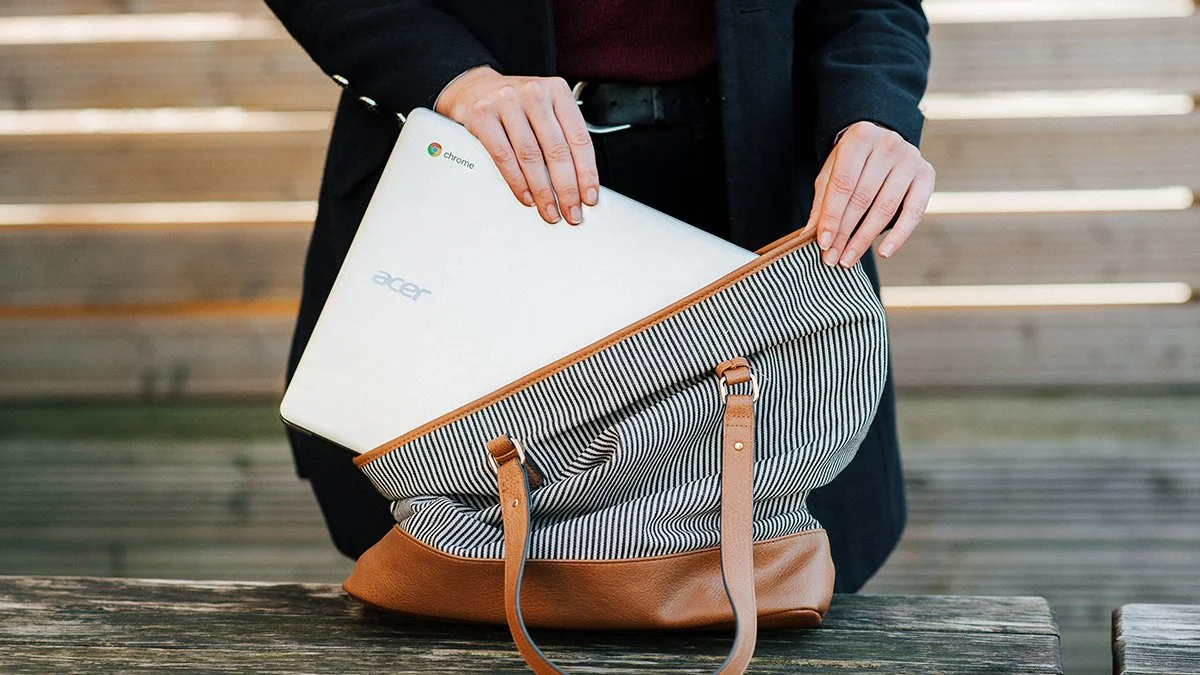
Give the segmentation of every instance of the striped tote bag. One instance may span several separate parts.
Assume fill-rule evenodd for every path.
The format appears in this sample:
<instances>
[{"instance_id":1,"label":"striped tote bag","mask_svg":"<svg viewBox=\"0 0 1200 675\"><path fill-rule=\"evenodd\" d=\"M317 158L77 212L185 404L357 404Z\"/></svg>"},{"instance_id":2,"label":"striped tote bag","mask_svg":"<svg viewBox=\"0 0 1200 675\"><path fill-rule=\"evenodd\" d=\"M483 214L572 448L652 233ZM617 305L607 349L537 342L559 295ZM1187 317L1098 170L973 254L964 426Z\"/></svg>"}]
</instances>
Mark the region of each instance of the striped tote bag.
<instances>
[{"instance_id":1,"label":"striped tote bag","mask_svg":"<svg viewBox=\"0 0 1200 675\"><path fill-rule=\"evenodd\" d=\"M762 250L758 258L685 299L461 409L356 458L359 467L392 505L396 526L361 557L343 587L351 596L379 608L439 619L507 623L522 657L538 673L562 672L537 648L526 627L594 629L734 628L734 646L719 672L742 673L752 656L757 628L819 626L832 596L834 573L826 534L804 503L810 491L830 481L851 461L875 414L886 374L887 340L884 311L862 268L829 268L822 264L810 230L793 233Z\"/></svg>"}]
</instances>

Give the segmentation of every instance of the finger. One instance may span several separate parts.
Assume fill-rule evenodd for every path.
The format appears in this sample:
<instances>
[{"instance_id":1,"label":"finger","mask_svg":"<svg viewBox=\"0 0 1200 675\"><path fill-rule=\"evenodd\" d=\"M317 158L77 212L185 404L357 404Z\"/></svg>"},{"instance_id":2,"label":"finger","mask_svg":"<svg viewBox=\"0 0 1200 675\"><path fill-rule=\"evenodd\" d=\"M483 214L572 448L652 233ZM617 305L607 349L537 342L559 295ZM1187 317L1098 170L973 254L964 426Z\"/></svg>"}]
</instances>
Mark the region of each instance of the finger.
<instances>
[{"instance_id":1,"label":"finger","mask_svg":"<svg viewBox=\"0 0 1200 675\"><path fill-rule=\"evenodd\" d=\"M814 201L808 221L804 228L812 227L815 223L818 215L821 211L823 203L823 198L829 176L834 160L832 156L827 159L817 177L814 184ZM825 241L818 236L817 241L819 247L823 250L827 249L832 242L832 234L830 233Z\"/></svg>"},{"instance_id":2,"label":"finger","mask_svg":"<svg viewBox=\"0 0 1200 675\"><path fill-rule=\"evenodd\" d=\"M501 123L494 110L481 111L480 114L472 116L465 125L468 130L479 139L486 149L515 196L526 206L534 206L535 202L510 141Z\"/></svg>"},{"instance_id":3,"label":"finger","mask_svg":"<svg viewBox=\"0 0 1200 675\"><path fill-rule=\"evenodd\" d=\"M888 174L856 232L843 250L839 263L845 267L849 267L856 263L871 244L897 213L915 176L915 169L910 166L897 166Z\"/></svg>"},{"instance_id":4,"label":"finger","mask_svg":"<svg viewBox=\"0 0 1200 675\"><path fill-rule=\"evenodd\" d=\"M877 144L869 154L858 182L849 198L838 229L852 239L856 230L861 229L860 224L876 200L886 179L896 166L896 158L888 152L882 151ZM842 249L842 261L850 250L849 241Z\"/></svg>"},{"instance_id":5,"label":"finger","mask_svg":"<svg viewBox=\"0 0 1200 675\"><path fill-rule=\"evenodd\" d=\"M886 258L891 256L904 244L920 222L926 210L934 188L935 174L931 168L926 171L920 171L908 190L900 215L894 227L885 238L880 247L880 255Z\"/></svg>"},{"instance_id":6,"label":"finger","mask_svg":"<svg viewBox=\"0 0 1200 675\"><path fill-rule=\"evenodd\" d=\"M548 223L557 223L561 218L557 205L554 192L538 140L523 109L514 103L501 108L500 118L541 216Z\"/></svg>"},{"instance_id":7,"label":"finger","mask_svg":"<svg viewBox=\"0 0 1200 675\"><path fill-rule=\"evenodd\" d=\"M597 203L599 192L599 179L594 147L591 136L586 127L586 123L572 94L564 82L560 93L555 95L553 108L558 121L570 146L580 193L585 204L593 206Z\"/></svg>"},{"instance_id":8,"label":"finger","mask_svg":"<svg viewBox=\"0 0 1200 675\"><path fill-rule=\"evenodd\" d=\"M849 238L853 228L842 229L842 218L860 178L872 145L859 143L847 143L844 138L834 159L822 202L822 210L818 215L818 236L827 239L832 233L832 240L823 258L827 265L833 266L837 264L843 247Z\"/></svg>"},{"instance_id":9,"label":"finger","mask_svg":"<svg viewBox=\"0 0 1200 675\"><path fill-rule=\"evenodd\" d=\"M582 220L579 186L576 175L570 146L554 113L552 101L540 82L534 81L526 84L525 108L527 117L539 143L561 213L572 224L579 224Z\"/></svg>"}]
</instances>

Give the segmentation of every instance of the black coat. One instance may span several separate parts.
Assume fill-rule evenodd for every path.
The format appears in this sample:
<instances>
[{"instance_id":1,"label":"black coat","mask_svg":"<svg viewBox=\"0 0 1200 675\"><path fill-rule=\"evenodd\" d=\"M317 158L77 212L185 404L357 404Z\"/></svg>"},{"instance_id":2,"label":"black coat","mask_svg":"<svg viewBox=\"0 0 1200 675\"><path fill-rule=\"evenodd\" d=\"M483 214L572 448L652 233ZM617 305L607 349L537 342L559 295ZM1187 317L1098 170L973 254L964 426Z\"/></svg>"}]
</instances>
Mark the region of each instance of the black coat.
<instances>
[{"instance_id":1,"label":"black coat","mask_svg":"<svg viewBox=\"0 0 1200 675\"><path fill-rule=\"evenodd\" d=\"M892 129L917 145L924 119L917 106L925 90L929 60L926 21L918 0L715 0L723 127L732 241L754 249L804 224L812 201L812 184L839 131L856 121L870 120ZM282 23L322 69L349 82L338 108L326 162L318 216L306 266L304 292L290 366L295 366L399 130L396 115L418 107L430 108L445 84L468 68L486 64L505 74L553 75L555 59L551 0L266 0ZM895 427L893 386L890 376L878 417L853 464L832 484L814 493L809 505L830 531L840 590L856 590L887 557L904 526L905 512ZM311 475L304 447L294 442L300 473ZM374 100L379 110L371 111L358 97ZM874 263L869 254L863 260L874 279ZM341 548L353 553L357 547L339 542Z\"/></svg>"}]
</instances>

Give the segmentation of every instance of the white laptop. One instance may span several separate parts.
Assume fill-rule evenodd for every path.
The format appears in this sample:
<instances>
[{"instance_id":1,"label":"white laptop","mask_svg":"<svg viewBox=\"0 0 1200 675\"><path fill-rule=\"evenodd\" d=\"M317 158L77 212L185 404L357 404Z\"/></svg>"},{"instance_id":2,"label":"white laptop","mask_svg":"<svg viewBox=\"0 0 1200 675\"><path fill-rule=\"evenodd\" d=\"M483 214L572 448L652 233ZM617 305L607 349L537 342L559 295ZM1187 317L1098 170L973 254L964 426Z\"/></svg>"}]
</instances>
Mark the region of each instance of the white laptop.
<instances>
[{"instance_id":1,"label":"white laptop","mask_svg":"<svg viewBox=\"0 0 1200 675\"><path fill-rule=\"evenodd\" d=\"M360 454L434 420L601 339L699 289L753 259L754 254L604 188L596 207L585 206L582 225L546 224L535 209L518 203L482 145L462 125L420 108L408 117L281 405L284 422Z\"/></svg>"}]
</instances>

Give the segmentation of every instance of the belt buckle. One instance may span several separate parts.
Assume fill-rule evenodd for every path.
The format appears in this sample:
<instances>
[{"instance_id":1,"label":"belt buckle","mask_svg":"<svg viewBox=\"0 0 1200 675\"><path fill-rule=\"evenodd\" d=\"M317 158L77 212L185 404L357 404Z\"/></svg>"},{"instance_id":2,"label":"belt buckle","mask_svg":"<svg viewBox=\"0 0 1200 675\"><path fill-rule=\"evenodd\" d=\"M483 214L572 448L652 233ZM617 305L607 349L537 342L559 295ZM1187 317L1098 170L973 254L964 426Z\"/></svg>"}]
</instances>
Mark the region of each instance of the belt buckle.
<instances>
[{"instance_id":1,"label":"belt buckle","mask_svg":"<svg viewBox=\"0 0 1200 675\"><path fill-rule=\"evenodd\" d=\"M625 124L605 126L601 126L593 125L585 119L585 125L588 131L593 134L606 134L626 130L633 126L630 124ZM581 93L588 82L580 80L572 88L572 94L576 102L577 106L582 106Z\"/></svg>"}]
</instances>

